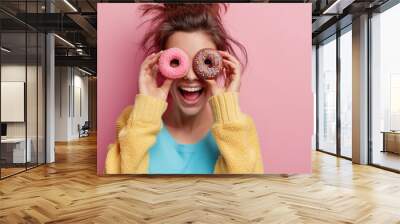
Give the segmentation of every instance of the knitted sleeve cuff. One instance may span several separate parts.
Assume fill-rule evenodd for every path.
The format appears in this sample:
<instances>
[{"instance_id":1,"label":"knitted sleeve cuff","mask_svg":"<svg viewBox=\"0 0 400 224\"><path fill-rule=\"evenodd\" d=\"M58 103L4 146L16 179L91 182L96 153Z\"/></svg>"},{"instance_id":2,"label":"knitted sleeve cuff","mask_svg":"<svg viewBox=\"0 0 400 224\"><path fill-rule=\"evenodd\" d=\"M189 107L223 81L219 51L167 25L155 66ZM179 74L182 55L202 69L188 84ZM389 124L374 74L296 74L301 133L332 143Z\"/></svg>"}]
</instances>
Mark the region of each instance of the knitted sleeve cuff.
<instances>
[{"instance_id":1,"label":"knitted sleeve cuff","mask_svg":"<svg viewBox=\"0 0 400 224\"><path fill-rule=\"evenodd\" d=\"M236 92L225 92L225 93L214 96L212 96L209 100L209 102L211 106L214 118L216 123L226 123L238 120L239 119L243 118L243 115L240 110L238 99L238 93Z\"/></svg>"},{"instance_id":2,"label":"knitted sleeve cuff","mask_svg":"<svg viewBox=\"0 0 400 224\"><path fill-rule=\"evenodd\" d=\"M151 96L139 94L137 94L135 98L135 102L134 107L129 119L128 124L132 124L133 121L153 122L157 122L161 121L162 114L164 113L167 107L167 102L164 101Z\"/></svg>"}]
</instances>

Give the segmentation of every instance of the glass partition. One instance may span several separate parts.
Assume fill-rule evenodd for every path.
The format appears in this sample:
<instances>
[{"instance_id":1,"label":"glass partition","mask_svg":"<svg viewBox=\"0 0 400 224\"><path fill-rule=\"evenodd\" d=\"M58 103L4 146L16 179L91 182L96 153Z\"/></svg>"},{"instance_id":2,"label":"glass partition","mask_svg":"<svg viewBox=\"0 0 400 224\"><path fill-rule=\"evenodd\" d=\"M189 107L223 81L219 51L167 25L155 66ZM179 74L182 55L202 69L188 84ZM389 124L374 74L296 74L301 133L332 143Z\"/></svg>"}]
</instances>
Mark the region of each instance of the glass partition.
<instances>
[{"instance_id":1,"label":"glass partition","mask_svg":"<svg viewBox=\"0 0 400 224\"><path fill-rule=\"evenodd\" d=\"M0 110L1 132L0 157L0 178L4 178L37 166L45 162L45 63L46 56L45 51L45 34L16 18L27 14L25 13L43 13L43 9L44 1L1 1L0 6L9 9L15 9L10 13L0 12L0 40L1 52L0 63L1 99Z\"/></svg>"},{"instance_id":2,"label":"glass partition","mask_svg":"<svg viewBox=\"0 0 400 224\"><path fill-rule=\"evenodd\" d=\"M26 122L26 81L27 69L26 62L27 58L26 45L26 32L2 33L1 35L1 45L2 49L1 56L1 108L0 106L1 114L2 135L1 140L1 174L3 178L25 170L26 168L26 162L30 162L31 154L29 147L30 142L26 140L27 129Z\"/></svg>"}]
</instances>

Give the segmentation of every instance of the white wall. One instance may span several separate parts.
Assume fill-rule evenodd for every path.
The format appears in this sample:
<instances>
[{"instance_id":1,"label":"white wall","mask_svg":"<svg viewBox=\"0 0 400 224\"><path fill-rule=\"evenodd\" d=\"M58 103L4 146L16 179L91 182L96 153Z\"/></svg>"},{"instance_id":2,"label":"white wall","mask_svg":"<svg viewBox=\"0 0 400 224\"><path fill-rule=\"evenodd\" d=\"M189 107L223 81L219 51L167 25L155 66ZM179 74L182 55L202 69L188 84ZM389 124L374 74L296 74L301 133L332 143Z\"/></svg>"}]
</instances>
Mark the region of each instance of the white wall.
<instances>
[{"instance_id":1,"label":"white wall","mask_svg":"<svg viewBox=\"0 0 400 224\"><path fill-rule=\"evenodd\" d=\"M26 69L25 64L23 65L13 64L10 64L6 65L2 65L1 68L1 81L18 81L25 82ZM13 122L11 123L7 123L7 136L10 137L25 137L25 123L23 122ZM28 71L32 69L32 67L27 67ZM6 108L1 108L2 111ZM29 71L28 74L32 74Z\"/></svg>"},{"instance_id":2,"label":"white wall","mask_svg":"<svg viewBox=\"0 0 400 224\"><path fill-rule=\"evenodd\" d=\"M55 141L68 141L68 127L69 129L68 120L69 113L68 110L69 106L68 102L69 98L68 94L69 90L68 91L70 81L69 68L65 67L56 67L55 70L55 137Z\"/></svg>"},{"instance_id":3,"label":"white wall","mask_svg":"<svg viewBox=\"0 0 400 224\"><path fill-rule=\"evenodd\" d=\"M78 70L78 69L70 67L56 67L55 98L55 141L67 141L79 138L78 128L78 124L83 125L88 119L88 77ZM81 105L81 113L79 109Z\"/></svg>"},{"instance_id":4,"label":"white wall","mask_svg":"<svg viewBox=\"0 0 400 224\"><path fill-rule=\"evenodd\" d=\"M1 81L1 109L2 107L1 114L1 122L25 122L24 116L25 100L25 82L7 82Z\"/></svg>"},{"instance_id":5,"label":"white wall","mask_svg":"<svg viewBox=\"0 0 400 224\"><path fill-rule=\"evenodd\" d=\"M78 124L83 125L85 121L88 121L88 78L87 76L83 77L80 72L77 76L75 72L74 78L74 93L75 95L73 97L75 101L74 104L74 108L72 108L73 114L72 112L73 117L72 122L72 127L71 133L75 138L79 136L78 130L77 128ZM76 72L77 70L74 71Z\"/></svg>"},{"instance_id":6,"label":"white wall","mask_svg":"<svg viewBox=\"0 0 400 224\"><path fill-rule=\"evenodd\" d=\"M1 81L8 82L16 81L19 82L26 82L25 78L26 74L28 79L27 94L27 106L28 134L29 138L29 134L34 132L36 136L36 122L37 118L36 111L37 104L36 81L36 66L28 66L16 64L7 64L1 66ZM25 137L25 122L7 122L7 135L10 137ZM39 66L39 74L41 74L41 69ZM6 108L2 108L2 110L6 110ZM38 137L43 137L42 135ZM39 105L40 108L42 105Z\"/></svg>"}]
</instances>

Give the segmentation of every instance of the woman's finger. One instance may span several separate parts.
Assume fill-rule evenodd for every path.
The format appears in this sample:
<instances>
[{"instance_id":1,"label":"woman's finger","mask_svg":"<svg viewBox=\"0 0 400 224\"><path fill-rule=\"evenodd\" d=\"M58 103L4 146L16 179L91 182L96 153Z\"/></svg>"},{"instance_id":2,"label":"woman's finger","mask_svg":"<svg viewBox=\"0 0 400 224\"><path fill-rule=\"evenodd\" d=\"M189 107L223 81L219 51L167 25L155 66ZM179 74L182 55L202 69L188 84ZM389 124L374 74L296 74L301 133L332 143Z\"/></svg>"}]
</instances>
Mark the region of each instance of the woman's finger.
<instances>
[{"instance_id":1,"label":"woman's finger","mask_svg":"<svg viewBox=\"0 0 400 224\"><path fill-rule=\"evenodd\" d=\"M229 89L235 89L237 92L240 86L240 70L237 66L237 65L229 61L224 59L224 63L225 63L227 67L229 67L231 71L230 71L228 76L228 80L226 83L226 88Z\"/></svg>"},{"instance_id":2,"label":"woman's finger","mask_svg":"<svg viewBox=\"0 0 400 224\"><path fill-rule=\"evenodd\" d=\"M205 80L212 92L214 93L215 89L218 88L217 83L215 80Z\"/></svg>"},{"instance_id":3,"label":"woman's finger","mask_svg":"<svg viewBox=\"0 0 400 224\"><path fill-rule=\"evenodd\" d=\"M239 71L238 65L228 60L224 59L223 60L224 64L227 66L230 71L231 74L240 74L240 69Z\"/></svg>"},{"instance_id":4,"label":"woman's finger","mask_svg":"<svg viewBox=\"0 0 400 224\"><path fill-rule=\"evenodd\" d=\"M158 62L158 60L160 56L163 51L161 51L157 53L153 53L147 57L145 59L142 64L142 68L145 69L149 69L153 65Z\"/></svg>"},{"instance_id":5,"label":"woman's finger","mask_svg":"<svg viewBox=\"0 0 400 224\"><path fill-rule=\"evenodd\" d=\"M224 72L222 72L218 75L217 75L215 80L217 85L219 88L226 87L226 82L228 81L226 76L225 76Z\"/></svg>"},{"instance_id":6,"label":"woman's finger","mask_svg":"<svg viewBox=\"0 0 400 224\"><path fill-rule=\"evenodd\" d=\"M161 87L160 87L163 91L167 95L170 89L173 82L173 80L169 79L165 79Z\"/></svg>"},{"instance_id":7,"label":"woman's finger","mask_svg":"<svg viewBox=\"0 0 400 224\"><path fill-rule=\"evenodd\" d=\"M240 71L241 67L241 63L233 56L227 52L225 51L219 51L223 58L223 60L227 60L235 64L235 65Z\"/></svg>"},{"instance_id":8,"label":"woman's finger","mask_svg":"<svg viewBox=\"0 0 400 224\"><path fill-rule=\"evenodd\" d=\"M225 82L224 85L225 83L225 88L228 88L232 82L233 78L232 75L227 75L226 78Z\"/></svg>"},{"instance_id":9,"label":"woman's finger","mask_svg":"<svg viewBox=\"0 0 400 224\"><path fill-rule=\"evenodd\" d=\"M153 53L149 55L143 60L142 65L143 69L145 66L146 68L152 58L157 54L155 53Z\"/></svg>"},{"instance_id":10,"label":"woman's finger","mask_svg":"<svg viewBox=\"0 0 400 224\"><path fill-rule=\"evenodd\" d=\"M156 64L152 67L152 70L151 75L153 79L154 77L154 80L157 76L158 72L158 65Z\"/></svg>"},{"instance_id":11,"label":"woman's finger","mask_svg":"<svg viewBox=\"0 0 400 224\"><path fill-rule=\"evenodd\" d=\"M215 87L217 84L217 82L213 79L209 80L205 80L208 84L210 87Z\"/></svg>"},{"instance_id":12,"label":"woman's finger","mask_svg":"<svg viewBox=\"0 0 400 224\"><path fill-rule=\"evenodd\" d=\"M164 51L161 51L157 53L150 58L149 57L148 66L152 66L156 64L157 62L158 64L159 57L162 55L160 54Z\"/></svg>"},{"instance_id":13,"label":"woman's finger","mask_svg":"<svg viewBox=\"0 0 400 224\"><path fill-rule=\"evenodd\" d=\"M225 91L225 87L223 86L218 86L218 84L216 80L206 80L206 83L208 83L212 95L217 95Z\"/></svg>"},{"instance_id":14,"label":"woman's finger","mask_svg":"<svg viewBox=\"0 0 400 224\"><path fill-rule=\"evenodd\" d=\"M240 62L233 56L229 53L225 51L219 51L219 52L222 56L224 58L229 60L230 61L231 61L236 64L240 65Z\"/></svg>"}]
</instances>

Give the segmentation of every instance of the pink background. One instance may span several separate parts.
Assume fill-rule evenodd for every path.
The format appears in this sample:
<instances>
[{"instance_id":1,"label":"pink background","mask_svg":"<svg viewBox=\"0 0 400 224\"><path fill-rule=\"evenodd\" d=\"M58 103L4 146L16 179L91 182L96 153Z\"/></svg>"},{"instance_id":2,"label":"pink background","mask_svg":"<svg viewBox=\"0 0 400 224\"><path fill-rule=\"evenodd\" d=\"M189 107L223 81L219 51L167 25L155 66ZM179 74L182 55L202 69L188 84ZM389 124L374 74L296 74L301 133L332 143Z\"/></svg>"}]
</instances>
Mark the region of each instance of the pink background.
<instances>
[{"instance_id":1,"label":"pink background","mask_svg":"<svg viewBox=\"0 0 400 224\"><path fill-rule=\"evenodd\" d=\"M249 56L249 63L242 80L240 99L241 109L253 117L256 124L260 140L266 173L311 173L311 145L313 126L313 101L311 87L311 4L276 4L242 3L240 4L230 4L228 11L223 17L224 22L231 35L245 45ZM117 4L103 3L98 5L98 97L97 170L99 175L104 174L104 163L107 151L107 145L115 141L115 121L124 107L134 103L134 97L137 92L137 73L144 56L139 47L139 43L146 29L145 25L139 28L136 27L144 20L139 16L137 8L140 4L128 3Z\"/></svg>"}]
</instances>

